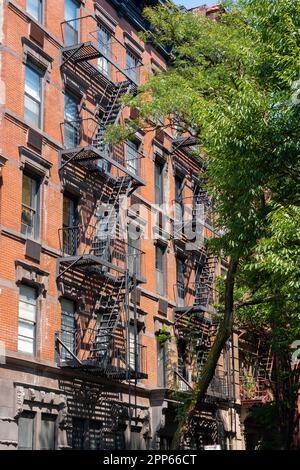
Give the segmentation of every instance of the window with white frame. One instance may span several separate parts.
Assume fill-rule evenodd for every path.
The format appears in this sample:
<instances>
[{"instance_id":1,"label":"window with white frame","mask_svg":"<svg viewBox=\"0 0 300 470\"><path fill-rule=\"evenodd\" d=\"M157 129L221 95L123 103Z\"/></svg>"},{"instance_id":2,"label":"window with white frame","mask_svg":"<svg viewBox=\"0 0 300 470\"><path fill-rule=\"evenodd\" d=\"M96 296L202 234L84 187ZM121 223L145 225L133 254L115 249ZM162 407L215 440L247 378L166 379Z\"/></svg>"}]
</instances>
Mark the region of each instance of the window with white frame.
<instances>
[{"instance_id":1,"label":"window with white frame","mask_svg":"<svg viewBox=\"0 0 300 470\"><path fill-rule=\"evenodd\" d=\"M66 46L70 46L78 44L80 39L79 36L79 25L80 7L80 3L76 0L65 0L65 22L64 37L64 41Z\"/></svg>"},{"instance_id":2,"label":"window with white frame","mask_svg":"<svg viewBox=\"0 0 300 470\"><path fill-rule=\"evenodd\" d=\"M39 206L40 196L40 182L39 178L32 174L24 172L23 174L22 187L22 204L21 227L21 232L28 237L36 240L39 239L40 231L40 210Z\"/></svg>"},{"instance_id":3,"label":"window with white frame","mask_svg":"<svg viewBox=\"0 0 300 470\"><path fill-rule=\"evenodd\" d=\"M22 284L19 291L19 310L18 333L18 351L34 355L36 351L36 333L37 311L37 294L36 289L26 285Z\"/></svg>"},{"instance_id":4,"label":"window with white frame","mask_svg":"<svg viewBox=\"0 0 300 470\"><path fill-rule=\"evenodd\" d=\"M44 22L43 21L43 1L41 0L26 0L26 9L27 13L28 13L40 23Z\"/></svg>"},{"instance_id":5,"label":"window with white frame","mask_svg":"<svg viewBox=\"0 0 300 470\"><path fill-rule=\"evenodd\" d=\"M139 144L135 141L129 140L128 139L126 143L127 155L127 169L136 175L138 174L138 169L139 155L138 151L139 149Z\"/></svg>"},{"instance_id":6,"label":"window with white frame","mask_svg":"<svg viewBox=\"0 0 300 470\"><path fill-rule=\"evenodd\" d=\"M165 266L166 262L165 258L166 256L166 248L162 246L158 245L156 247L156 257L155 261L156 265L156 287L157 293L161 295L165 295L166 274L165 276L166 268Z\"/></svg>"},{"instance_id":7,"label":"window with white frame","mask_svg":"<svg viewBox=\"0 0 300 470\"><path fill-rule=\"evenodd\" d=\"M25 82L24 105L24 116L27 122L30 123L33 127L41 128L42 124L42 77L43 73L36 67L32 63L28 62L26 65L25 76Z\"/></svg>"},{"instance_id":8,"label":"window with white frame","mask_svg":"<svg viewBox=\"0 0 300 470\"><path fill-rule=\"evenodd\" d=\"M61 338L63 342L73 354L76 354L75 336L76 330L76 322L75 317L76 307L75 302L68 299L62 298L61 301ZM62 359L68 359L72 357L65 348L62 348Z\"/></svg>"}]
</instances>

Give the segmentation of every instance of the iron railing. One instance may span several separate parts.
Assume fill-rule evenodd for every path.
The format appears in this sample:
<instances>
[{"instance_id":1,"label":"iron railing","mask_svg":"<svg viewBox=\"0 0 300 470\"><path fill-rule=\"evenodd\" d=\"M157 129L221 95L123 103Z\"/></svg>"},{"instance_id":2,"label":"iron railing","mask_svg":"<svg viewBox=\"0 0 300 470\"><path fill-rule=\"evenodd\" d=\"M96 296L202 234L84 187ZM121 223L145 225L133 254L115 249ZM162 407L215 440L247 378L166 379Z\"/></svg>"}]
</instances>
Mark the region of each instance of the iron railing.
<instances>
[{"instance_id":1,"label":"iron railing","mask_svg":"<svg viewBox=\"0 0 300 470\"><path fill-rule=\"evenodd\" d=\"M83 153L79 151L88 148L94 149L100 153L99 159L95 158L95 165L104 169L104 165L107 172L111 172L111 163L105 161L105 156L122 166L126 170L128 174L142 178L144 175L144 154L138 150L133 150L129 142L125 142L113 145L105 142L102 137L104 129L96 118L88 118L73 120L66 120L60 124L62 142L66 150L62 153L68 158L69 154L78 152L78 157L74 158L74 163L78 162L83 163L85 158ZM118 172L114 170L114 175L119 176ZM89 156L85 160L90 161ZM104 159L101 159L102 154Z\"/></svg>"},{"instance_id":2,"label":"iron railing","mask_svg":"<svg viewBox=\"0 0 300 470\"><path fill-rule=\"evenodd\" d=\"M205 240L212 238L216 233L213 227L214 223L212 205L207 198L200 196L192 196L179 199L173 201L173 237L179 239L196 243L198 242L199 246L203 248Z\"/></svg>"},{"instance_id":3,"label":"iron railing","mask_svg":"<svg viewBox=\"0 0 300 470\"><path fill-rule=\"evenodd\" d=\"M91 15L88 15L67 20L61 23L62 38L65 46L62 50L64 63L71 61L78 63L83 63L87 61L104 76L114 82L119 82L129 80L137 85L140 81L141 71L143 64L139 57L129 51L124 44L98 24L96 19Z\"/></svg>"},{"instance_id":4,"label":"iron railing","mask_svg":"<svg viewBox=\"0 0 300 470\"><path fill-rule=\"evenodd\" d=\"M124 379L128 373L132 378L136 375L140 377L147 375L147 347L138 343L127 351L127 340L111 333L99 335L99 329L96 327L74 330L72 342L68 341L68 345L64 343L64 332L56 332L55 337L55 347L57 354L57 361L60 366L79 367L97 369L105 375L118 375L118 372Z\"/></svg>"},{"instance_id":5,"label":"iron railing","mask_svg":"<svg viewBox=\"0 0 300 470\"><path fill-rule=\"evenodd\" d=\"M125 270L128 269L130 274L141 278L145 278L145 253L141 250L122 239L118 238L113 238L113 234L103 233L99 232L99 228L95 225L78 225L76 226L64 227L59 230L59 238L61 257L66 258L70 256L80 257L86 255L92 255L103 260L106 263Z\"/></svg>"},{"instance_id":6,"label":"iron railing","mask_svg":"<svg viewBox=\"0 0 300 470\"><path fill-rule=\"evenodd\" d=\"M214 303L217 293L216 289L211 285L209 283L201 282L188 283L178 282L174 285L174 294L177 305L179 307L205 306L211 305Z\"/></svg>"},{"instance_id":7,"label":"iron railing","mask_svg":"<svg viewBox=\"0 0 300 470\"><path fill-rule=\"evenodd\" d=\"M207 396L214 399L228 400L230 397L230 389L227 378L226 377L222 377L216 374L212 379L206 393Z\"/></svg>"}]
</instances>

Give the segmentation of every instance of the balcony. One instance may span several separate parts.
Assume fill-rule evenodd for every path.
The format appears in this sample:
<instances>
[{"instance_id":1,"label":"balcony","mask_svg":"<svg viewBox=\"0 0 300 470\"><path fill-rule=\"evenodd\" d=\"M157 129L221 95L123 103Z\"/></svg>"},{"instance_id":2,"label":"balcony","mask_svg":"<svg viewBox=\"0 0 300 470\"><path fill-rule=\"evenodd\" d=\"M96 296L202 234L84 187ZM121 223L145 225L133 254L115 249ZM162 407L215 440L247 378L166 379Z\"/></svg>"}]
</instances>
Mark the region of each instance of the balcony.
<instances>
[{"instance_id":1,"label":"balcony","mask_svg":"<svg viewBox=\"0 0 300 470\"><path fill-rule=\"evenodd\" d=\"M147 363L146 346L137 343L135 351L127 348L127 340L116 335L110 334L99 336L99 331L96 327L77 330L73 332L57 332L55 336L55 348L57 355L57 362L60 367L74 368L84 371L118 380L139 379L147 378Z\"/></svg>"},{"instance_id":2,"label":"balcony","mask_svg":"<svg viewBox=\"0 0 300 470\"><path fill-rule=\"evenodd\" d=\"M206 397L206 401L228 401L230 398L230 389L227 378L219 375L215 374L207 390Z\"/></svg>"},{"instance_id":3,"label":"balcony","mask_svg":"<svg viewBox=\"0 0 300 470\"><path fill-rule=\"evenodd\" d=\"M72 227L64 227L59 230L59 237L61 257L58 259L59 265L63 264L67 268L73 266L80 269L87 269L100 275L110 275L117 277L124 275L127 270L130 276L136 276L138 282L145 282L145 266L144 259L145 253L128 243L123 239L110 237L107 233L103 234L97 225L80 225Z\"/></svg>"},{"instance_id":4,"label":"balcony","mask_svg":"<svg viewBox=\"0 0 300 470\"><path fill-rule=\"evenodd\" d=\"M82 73L94 80L106 81L108 83L118 83L124 81L129 81L136 86L139 84L142 64L138 57L133 56L129 54L125 46L114 36L107 34L103 35L103 29L98 24L96 19L92 15L88 15L62 22L61 27L64 46L62 49L62 58L61 67L64 68L68 63L81 69Z\"/></svg>"},{"instance_id":5,"label":"balcony","mask_svg":"<svg viewBox=\"0 0 300 470\"><path fill-rule=\"evenodd\" d=\"M207 403L214 403L217 401L225 401L227 402L230 398L230 388L228 382L226 378L221 376L216 373L213 377L207 390L205 400L203 400ZM177 389L182 392L190 393L193 389L194 385L190 377L186 376L185 378L182 374L182 371L179 367L179 373L174 368L174 383Z\"/></svg>"},{"instance_id":6,"label":"balcony","mask_svg":"<svg viewBox=\"0 0 300 470\"><path fill-rule=\"evenodd\" d=\"M132 150L127 142L116 145L106 144L103 139L104 130L96 119L92 118L88 118L73 121L64 121L61 125L61 137L65 149L61 151L60 156L61 160L60 171L71 171L71 165L76 165L95 175L103 177L115 179L127 177L131 178L135 188L141 186L145 185L144 177L144 156L141 152Z\"/></svg>"}]
</instances>

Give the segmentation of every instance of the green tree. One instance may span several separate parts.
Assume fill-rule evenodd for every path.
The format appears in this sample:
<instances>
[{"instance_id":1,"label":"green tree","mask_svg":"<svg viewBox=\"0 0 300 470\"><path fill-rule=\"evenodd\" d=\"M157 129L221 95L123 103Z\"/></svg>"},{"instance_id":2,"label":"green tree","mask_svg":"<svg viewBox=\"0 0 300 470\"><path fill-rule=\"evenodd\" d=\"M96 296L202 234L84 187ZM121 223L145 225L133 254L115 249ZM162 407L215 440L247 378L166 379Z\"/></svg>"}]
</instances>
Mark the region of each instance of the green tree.
<instances>
[{"instance_id":1,"label":"green tree","mask_svg":"<svg viewBox=\"0 0 300 470\"><path fill-rule=\"evenodd\" d=\"M145 15L151 24L151 32L143 35L144 39L171 50L169 71L150 76L147 84L140 87L136 96L126 97L125 103L139 109L139 120L129 122L123 129L111 128L106 135L109 140L123 138L139 125L147 129L158 127L175 128L183 133L190 132L198 142L206 161L206 188L214 198L217 215L217 226L223 235L211 241L210 249L229 258L229 266L224 288L223 320L220 324L217 336L190 401L188 402L173 442L175 448L180 446L196 406L201 403L214 373L218 359L225 344L232 333L234 320L249 307L260 287L261 276L256 277L246 266L253 263L259 246L260 260L271 261L271 256L262 250L272 237L272 213L278 214L278 204L283 208L299 204L299 106L297 102L297 84L300 77L300 0L242 0L227 6L227 13L222 15L215 21L189 13L183 13L170 2L165 5L145 9ZM273 296L277 286L269 286L264 288ZM282 293L280 289L278 303L287 301L281 299ZM235 287L238 278L240 285ZM269 245L271 251L276 247Z\"/></svg>"}]
</instances>

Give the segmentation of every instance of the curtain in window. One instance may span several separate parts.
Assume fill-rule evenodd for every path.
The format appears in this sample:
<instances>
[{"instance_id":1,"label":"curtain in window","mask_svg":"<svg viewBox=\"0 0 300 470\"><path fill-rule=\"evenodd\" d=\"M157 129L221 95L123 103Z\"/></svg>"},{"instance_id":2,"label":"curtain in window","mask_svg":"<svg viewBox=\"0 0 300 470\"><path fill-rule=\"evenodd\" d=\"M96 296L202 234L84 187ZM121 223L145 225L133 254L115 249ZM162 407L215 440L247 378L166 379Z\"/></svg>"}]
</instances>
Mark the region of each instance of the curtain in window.
<instances>
[{"instance_id":1,"label":"curtain in window","mask_svg":"<svg viewBox=\"0 0 300 470\"><path fill-rule=\"evenodd\" d=\"M18 350L30 354L35 354L35 338L36 316L36 291L35 289L25 285L20 285L19 306L19 315L18 338Z\"/></svg>"}]
</instances>

